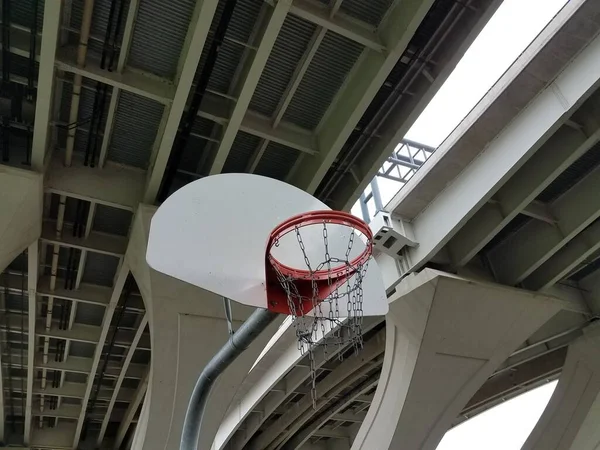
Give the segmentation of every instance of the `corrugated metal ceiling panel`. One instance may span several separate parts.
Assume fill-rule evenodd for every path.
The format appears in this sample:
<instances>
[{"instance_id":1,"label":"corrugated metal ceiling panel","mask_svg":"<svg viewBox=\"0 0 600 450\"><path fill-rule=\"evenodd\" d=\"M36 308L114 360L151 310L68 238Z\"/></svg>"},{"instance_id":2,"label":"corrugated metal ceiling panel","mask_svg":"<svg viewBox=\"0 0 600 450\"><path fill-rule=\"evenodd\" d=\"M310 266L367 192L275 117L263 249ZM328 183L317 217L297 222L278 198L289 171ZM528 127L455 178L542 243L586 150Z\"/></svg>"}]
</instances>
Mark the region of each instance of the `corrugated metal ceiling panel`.
<instances>
[{"instance_id":1,"label":"corrugated metal ceiling panel","mask_svg":"<svg viewBox=\"0 0 600 450\"><path fill-rule=\"evenodd\" d=\"M93 230L117 235L126 236L128 233L132 218L132 212L123 209L110 207L105 205L97 204L94 217Z\"/></svg>"},{"instance_id":2,"label":"corrugated metal ceiling panel","mask_svg":"<svg viewBox=\"0 0 600 450\"><path fill-rule=\"evenodd\" d=\"M11 23L17 24L27 28L31 28L33 20L33 12L35 1L38 5L37 18L37 30L39 34L42 30L45 0L19 0L10 2L10 19ZM3 12L0 12L0 17L4 17Z\"/></svg>"},{"instance_id":3,"label":"corrugated metal ceiling panel","mask_svg":"<svg viewBox=\"0 0 600 450\"><path fill-rule=\"evenodd\" d=\"M186 144L179 167L180 168L189 172L197 172L198 165L204 152L210 152L215 143L193 135L191 135ZM209 120L203 118L197 117L192 128L192 133L207 137L211 137L213 131L217 139L220 136L221 126Z\"/></svg>"},{"instance_id":4,"label":"corrugated metal ceiling panel","mask_svg":"<svg viewBox=\"0 0 600 450\"><path fill-rule=\"evenodd\" d=\"M249 106L253 110L269 116L274 113L305 51L317 26L294 15L287 15L260 79Z\"/></svg>"},{"instance_id":5,"label":"corrugated metal ceiling panel","mask_svg":"<svg viewBox=\"0 0 600 450\"><path fill-rule=\"evenodd\" d=\"M317 126L350 71L363 50L362 46L344 37L332 32L327 32L305 75L302 80L283 118L302 127L312 130Z\"/></svg>"},{"instance_id":6,"label":"corrugated metal ceiling panel","mask_svg":"<svg viewBox=\"0 0 600 450\"><path fill-rule=\"evenodd\" d=\"M192 0L171 0L167 2L162 0L146 0L140 1L129 58L129 64L142 70L170 79L175 76L179 59L196 1Z\"/></svg>"},{"instance_id":7,"label":"corrugated metal ceiling panel","mask_svg":"<svg viewBox=\"0 0 600 450\"><path fill-rule=\"evenodd\" d=\"M371 0L367 1L363 0L343 0L341 6L340 11L345 13L354 18L374 26L378 26L387 11L393 2L393 0Z\"/></svg>"},{"instance_id":8,"label":"corrugated metal ceiling panel","mask_svg":"<svg viewBox=\"0 0 600 450\"><path fill-rule=\"evenodd\" d=\"M164 109L164 105L129 92L121 92L115 116L115 121L107 158L112 161L140 168L147 168L150 156Z\"/></svg>"},{"instance_id":9,"label":"corrugated metal ceiling panel","mask_svg":"<svg viewBox=\"0 0 600 450\"><path fill-rule=\"evenodd\" d=\"M208 89L225 94L229 92L229 89L234 77L236 70L244 52L244 47L230 41L225 41L221 46L208 83Z\"/></svg>"},{"instance_id":10,"label":"corrugated metal ceiling panel","mask_svg":"<svg viewBox=\"0 0 600 450\"><path fill-rule=\"evenodd\" d=\"M75 323L87 325L100 326L102 323L105 311L105 307L104 306L80 302L77 306L75 319Z\"/></svg>"},{"instance_id":11,"label":"corrugated metal ceiling panel","mask_svg":"<svg viewBox=\"0 0 600 450\"><path fill-rule=\"evenodd\" d=\"M256 174L271 177L280 180L284 180L295 163L300 154L298 150L276 143L271 142L265 151L255 171Z\"/></svg>"},{"instance_id":12,"label":"corrugated metal ceiling panel","mask_svg":"<svg viewBox=\"0 0 600 450\"><path fill-rule=\"evenodd\" d=\"M82 281L88 283L111 287L113 283L113 279L116 273L119 261L119 259L113 256L92 252L88 252L83 276Z\"/></svg>"},{"instance_id":13,"label":"corrugated metal ceiling panel","mask_svg":"<svg viewBox=\"0 0 600 450\"><path fill-rule=\"evenodd\" d=\"M238 132L232 146L232 148L229 154L222 171L224 173L245 172L249 161L257 147L261 144L261 140L259 137L243 132Z\"/></svg>"}]
</instances>

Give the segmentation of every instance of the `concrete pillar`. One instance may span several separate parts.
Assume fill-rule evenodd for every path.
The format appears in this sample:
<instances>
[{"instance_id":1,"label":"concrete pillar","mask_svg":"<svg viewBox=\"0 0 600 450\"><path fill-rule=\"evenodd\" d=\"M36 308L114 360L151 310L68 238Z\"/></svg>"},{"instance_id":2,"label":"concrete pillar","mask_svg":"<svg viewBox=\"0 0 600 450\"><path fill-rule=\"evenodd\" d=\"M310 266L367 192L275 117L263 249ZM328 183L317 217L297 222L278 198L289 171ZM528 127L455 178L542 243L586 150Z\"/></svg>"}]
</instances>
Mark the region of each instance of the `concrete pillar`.
<instances>
[{"instance_id":1,"label":"concrete pillar","mask_svg":"<svg viewBox=\"0 0 600 450\"><path fill-rule=\"evenodd\" d=\"M43 178L41 174L21 169L0 165L0 256L0 270L4 270L11 262L41 235L41 225L43 198Z\"/></svg>"},{"instance_id":2,"label":"concrete pillar","mask_svg":"<svg viewBox=\"0 0 600 450\"><path fill-rule=\"evenodd\" d=\"M546 408L529 437L523 446L521 450L595 450L600 448L600 323L595 323L584 330L584 335L569 346L567 356L559 382Z\"/></svg>"},{"instance_id":3,"label":"concrete pillar","mask_svg":"<svg viewBox=\"0 0 600 450\"><path fill-rule=\"evenodd\" d=\"M152 354L148 391L134 440L134 449L152 450L177 449L179 445L183 421L193 386L205 365L227 341L229 337L222 298L203 290L155 271L147 265L145 258L150 222L156 208L140 204L133 223L129 246L125 257L140 289L147 311L151 336ZM233 397L261 351L283 320L283 315L281 319L270 325L257 340L221 377L213 389L207 408L208 413L203 421L198 450L207 450L211 447L215 433ZM234 328L238 328L254 309L232 303ZM197 256L210 259L210 254Z\"/></svg>"},{"instance_id":4,"label":"concrete pillar","mask_svg":"<svg viewBox=\"0 0 600 450\"><path fill-rule=\"evenodd\" d=\"M372 404L352 446L352 450L368 450L405 449L434 450L461 410L500 364L537 329L560 310L564 303L559 300L539 294L489 283L478 282L426 269L420 273L407 277L398 286L390 301L390 311L386 319L386 350L381 376Z\"/></svg>"}]
</instances>

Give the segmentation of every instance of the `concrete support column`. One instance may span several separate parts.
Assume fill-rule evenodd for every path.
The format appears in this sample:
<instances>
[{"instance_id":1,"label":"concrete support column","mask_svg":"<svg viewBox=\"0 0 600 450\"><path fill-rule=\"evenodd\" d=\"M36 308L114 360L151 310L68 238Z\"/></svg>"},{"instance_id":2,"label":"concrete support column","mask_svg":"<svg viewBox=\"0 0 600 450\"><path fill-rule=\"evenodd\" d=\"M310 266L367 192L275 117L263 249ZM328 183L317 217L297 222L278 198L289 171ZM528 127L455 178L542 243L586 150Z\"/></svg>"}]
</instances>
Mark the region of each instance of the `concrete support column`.
<instances>
[{"instance_id":1,"label":"concrete support column","mask_svg":"<svg viewBox=\"0 0 600 450\"><path fill-rule=\"evenodd\" d=\"M0 206L1 210L0 219L0 270L2 271L21 253L31 244L41 236L41 225L43 198L43 184L42 175L29 171L6 166L0 166Z\"/></svg>"},{"instance_id":2,"label":"concrete support column","mask_svg":"<svg viewBox=\"0 0 600 450\"><path fill-rule=\"evenodd\" d=\"M227 341L229 337L223 299L213 294L155 271L147 265L145 258L150 221L156 207L140 205L135 217L126 259L141 291L147 311L151 336L152 356L148 389L140 420L137 426L133 449L158 450L179 448L183 421L193 387L204 366ZM218 427L237 390L260 353L283 319L283 317L267 328L250 348L240 356L221 377L213 389L207 408L208 412L202 424L201 436L198 446L200 450L210 449ZM252 313L252 308L243 307L232 302L234 330Z\"/></svg>"},{"instance_id":3,"label":"concrete support column","mask_svg":"<svg viewBox=\"0 0 600 450\"><path fill-rule=\"evenodd\" d=\"M569 346L567 356L559 382L545 410L536 426L523 446L521 450L594 450L600 448L600 324L596 323L586 329L583 336Z\"/></svg>"},{"instance_id":4,"label":"concrete support column","mask_svg":"<svg viewBox=\"0 0 600 450\"><path fill-rule=\"evenodd\" d=\"M386 319L386 348L382 372L373 402L352 446L352 450L368 450L405 449L434 450L461 410L500 364L535 331L562 308L562 301L534 293L493 284L473 281L427 269L416 275L409 276L400 283L390 301L390 311Z\"/></svg>"}]
</instances>

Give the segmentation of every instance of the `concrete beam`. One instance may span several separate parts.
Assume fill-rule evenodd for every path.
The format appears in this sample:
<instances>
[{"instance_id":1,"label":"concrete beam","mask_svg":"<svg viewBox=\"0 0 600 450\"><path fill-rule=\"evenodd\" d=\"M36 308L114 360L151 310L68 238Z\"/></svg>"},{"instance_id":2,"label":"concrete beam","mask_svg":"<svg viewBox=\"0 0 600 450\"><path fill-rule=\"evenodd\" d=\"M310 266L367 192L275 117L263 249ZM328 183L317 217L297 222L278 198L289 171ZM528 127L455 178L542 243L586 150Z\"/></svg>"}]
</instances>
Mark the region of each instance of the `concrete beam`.
<instances>
[{"instance_id":1,"label":"concrete beam","mask_svg":"<svg viewBox=\"0 0 600 450\"><path fill-rule=\"evenodd\" d=\"M560 310L561 305L552 298L494 284L482 283L426 269L416 275L407 276L396 288L396 292L390 299L390 311L386 318L386 347L382 372L372 404L352 446L352 450L367 449L418 448L424 450L434 450L452 423L469 400L493 373L495 369L533 333Z\"/></svg>"},{"instance_id":2,"label":"concrete beam","mask_svg":"<svg viewBox=\"0 0 600 450\"><path fill-rule=\"evenodd\" d=\"M176 78L176 87L172 103L169 107L165 108L158 134L152 153L145 190L144 201L148 203L154 203L175 140L202 52L218 2L217 0L203 0L196 3L186 38L179 60Z\"/></svg>"},{"instance_id":3,"label":"concrete beam","mask_svg":"<svg viewBox=\"0 0 600 450\"><path fill-rule=\"evenodd\" d=\"M292 3L292 0L278 0L274 8L270 8L264 21L265 25L257 39L259 43L255 53L247 61L242 71L242 79L238 85L235 105L221 136L219 145L210 169L210 174L217 174L221 172L235 138L240 128L255 90L272 49Z\"/></svg>"},{"instance_id":4,"label":"concrete beam","mask_svg":"<svg viewBox=\"0 0 600 450\"><path fill-rule=\"evenodd\" d=\"M2 236L2 246L0 250L0 268L4 269L33 242L38 239L41 233L41 222L43 199L42 188L43 184L42 175L29 171L2 165L0 169L0 192L4 193L0 199L0 206L2 210L0 217L0 236Z\"/></svg>"},{"instance_id":5,"label":"concrete beam","mask_svg":"<svg viewBox=\"0 0 600 450\"><path fill-rule=\"evenodd\" d=\"M585 329L583 337L573 343L569 348L564 367L557 386L544 412L521 450L556 450L560 449L581 450L596 448L600 443L600 431L597 425L599 418L600 408L600 330L596 323Z\"/></svg>"},{"instance_id":6,"label":"concrete beam","mask_svg":"<svg viewBox=\"0 0 600 450\"><path fill-rule=\"evenodd\" d=\"M141 204L134 219L129 246L125 258L126 264L130 266L145 303L149 321L152 351L150 379L146 400L136 430L135 445L144 450L178 447L185 413L193 387L201 370L229 338L227 323L221 298L215 295L152 270L145 261L150 222L156 208ZM212 412L203 421L198 448L210 448L220 423L238 388L270 338L282 321L276 321L264 331L253 345L226 370L213 390L207 408ZM235 328L248 317L252 309L233 303L233 318ZM204 343L200 348L198 342Z\"/></svg>"},{"instance_id":7,"label":"concrete beam","mask_svg":"<svg viewBox=\"0 0 600 450\"><path fill-rule=\"evenodd\" d=\"M600 79L600 37L596 37L576 58L571 61L558 77L526 106L459 176L437 196L421 214L412 221L415 240L419 242L419 246L408 250L408 271L413 271L419 268L442 248L454 235L535 152L587 98L596 88ZM437 152L425 163L429 164Z\"/></svg>"},{"instance_id":8,"label":"concrete beam","mask_svg":"<svg viewBox=\"0 0 600 450\"><path fill-rule=\"evenodd\" d=\"M488 259L498 280L509 285L514 285L524 280L600 216L600 198L597 194L600 183L600 167L591 172L576 185L548 206L556 220L556 224L552 225L541 221L530 221L488 253Z\"/></svg>"},{"instance_id":9,"label":"concrete beam","mask_svg":"<svg viewBox=\"0 0 600 450\"><path fill-rule=\"evenodd\" d=\"M62 0L49 0L44 4L43 29L40 52L35 119L33 134L31 164L34 171L44 172L46 154L49 147L50 126L53 108L55 75L54 71L55 59L59 41L59 32L61 21Z\"/></svg>"},{"instance_id":10,"label":"concrete beam","mask_svg":"<svg viewBox=\"0 0 600 450\"><path fill-rule=\"evenodd\" d=\"M600 140L600 127L590 131L578 130L562 125L512 177L502 186L494 196L496 202L483 205L452 239L448 244L452 259L456 265L462 266L466 264L502 229L518 214L528 208L539 194L567 168ZM598 102L597 96L593 96L577 111L600 118L600 111L596 111Z\"/></svg>"},{"instance_id":11,"label":"concrete beam","mask_svg":"<svg viewBox=\"0 0 600 450\"><path fill-rule=\"evenodd\" d=\"M415 62L402 81L402 91L397 94L398 103L391 111L385 120L377 123L377 138L366 151L358 155L351 170L357 174L358 182L350 176L328 195L329 203L338 209L349 211L368 185L404 137L409 129L424 110L452 72L464 54L500 5L500 0L477 1L475 8L461 4L457 6L457 12L452 12L435 32L430 41L420 52L420 62ZM425 68L430 77L426 78L422 72Z\"/></svg>"},{"instance_id":12,"label":"concrete beam","mask_svg":"<svg viewBox=\"0 0 600 450\"><path fill-rule=\"evenodd\" d=\"M289 181L296 186L310 193L314 193L327 171L335 160L349 136L356 126L366 109L405 50L419 25L433 2L428 0L413 2L401 2L395 5L379 32L381 38L385 45L386 51L382 53L372 49L366 49L349 75L337 98L326 114L325 119L318 127L318 141L321 152L313 157L305 157L301 165Z\"/></svg>"}]
</instances>

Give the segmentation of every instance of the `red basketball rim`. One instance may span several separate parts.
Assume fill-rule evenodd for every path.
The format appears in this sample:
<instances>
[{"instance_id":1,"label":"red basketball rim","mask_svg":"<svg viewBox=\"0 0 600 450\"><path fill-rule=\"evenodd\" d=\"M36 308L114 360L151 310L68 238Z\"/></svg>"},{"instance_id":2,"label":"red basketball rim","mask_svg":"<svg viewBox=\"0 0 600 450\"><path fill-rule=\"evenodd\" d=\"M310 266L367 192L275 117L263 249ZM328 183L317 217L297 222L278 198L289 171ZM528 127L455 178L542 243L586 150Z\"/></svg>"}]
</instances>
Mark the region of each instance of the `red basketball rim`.
<instances>
[{"instance_id":1,"label":"red basketball rim","mask_svg":"<svg viewBox=\"0 0 600 450\"><path fill-rule=\"evenodd\" d=\"M296 215L283 222L272 231L267 246L267 257L273 267L279 272L294 279L303 279L324 280L337 278L351 275L355 273L356 269L366 263L372 254L372 242L373 236L369 226L365 222L354 216L346 212L327 210L319 210ZM291 267L284 264L277 260L271 253L272 248L279 239L295 229L322 223L341 225L358 231L366 237L367 241L363 252L349 262L350 269L346 266L340 266L333 269L324 269L313 271Z\"/></svg>"}]
</instances>

